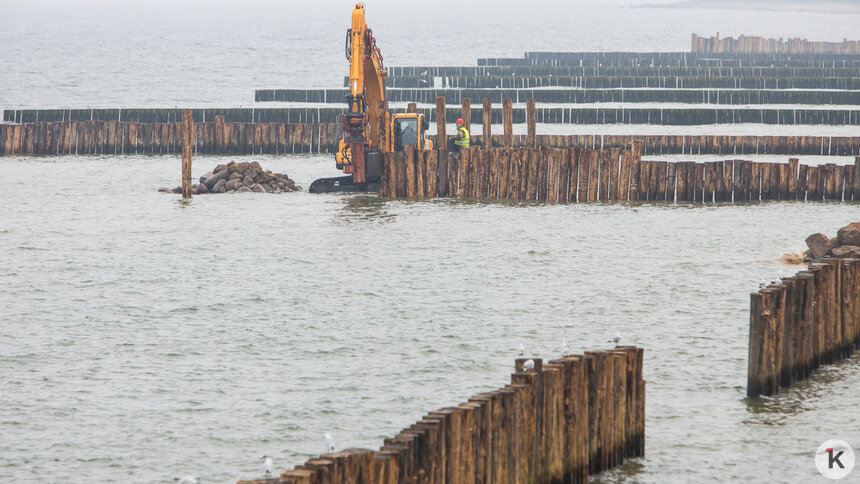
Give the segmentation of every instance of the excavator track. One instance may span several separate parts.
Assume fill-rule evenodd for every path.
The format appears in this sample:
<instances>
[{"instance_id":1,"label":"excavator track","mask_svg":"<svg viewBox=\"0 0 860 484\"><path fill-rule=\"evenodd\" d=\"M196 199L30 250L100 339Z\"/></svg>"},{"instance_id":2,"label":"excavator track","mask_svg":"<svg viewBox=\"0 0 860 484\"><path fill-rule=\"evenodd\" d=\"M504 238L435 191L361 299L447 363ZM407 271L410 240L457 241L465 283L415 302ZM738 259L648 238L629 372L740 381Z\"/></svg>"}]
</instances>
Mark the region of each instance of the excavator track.
<instances>
[{"instance_id":1,"label":"excavator track","mask_svg":"<svg viewBox=\"0 0 860 484\"><path fill-rule=\"evenodd\" d=\"M324 193L347 192L374 192L378 191L378 183L375 181L369 181L365 183L354 183L352 175L347 176L324 178L318 179L312 182L309 188L309 193Z\"/></svg>"}]
</instances>

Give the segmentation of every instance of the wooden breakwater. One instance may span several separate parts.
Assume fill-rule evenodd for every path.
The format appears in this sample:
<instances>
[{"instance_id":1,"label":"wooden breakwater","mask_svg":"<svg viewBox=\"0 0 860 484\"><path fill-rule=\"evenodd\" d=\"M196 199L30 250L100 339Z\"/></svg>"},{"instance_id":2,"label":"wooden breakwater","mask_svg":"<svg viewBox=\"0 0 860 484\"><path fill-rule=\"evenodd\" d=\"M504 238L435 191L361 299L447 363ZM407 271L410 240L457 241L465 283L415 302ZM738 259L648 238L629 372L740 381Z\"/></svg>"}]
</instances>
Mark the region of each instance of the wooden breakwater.
<instances>
[{"instance_id":1,"label":"wooden breakwater","mask_svg":"<svg viewBox=\"0 0 860 484\"><path fill-rule=\"evenodd\" d=\"M536 135L536 145L542 147L562 148L581 147L593 149L626 148L635 140L643 141L643 155L668 154L711 155L746 155L750 154L787 155L854 156L860 155L860 137L799 136L683 135ZM512 135L512 147L528 147L528 135ZM504 142L503 135L491 135L491 146L502 147ZM485 144L481 135L472 135L476 141Z\"/></svg>"},{"instance_id":2,"label":"wooden breakwater","mask_svg":"<svg viewBox=\"0 0 860 484\"><path fill-rule=\"evenodd\" d=\"M407 151L385 154L382 180L379 186L379 195L386 198L443 197L570 203L605 201L651 201L704 203L773 200L798 201L845 201L860 200L860 156L853 165L828 164L817 166L801 165L795 157L787 163L768 163L738 160L697 163L691 162L646 161L641 159L642 143L635 140L631 149L622 150L618 148L598 150L583 148L553 149L512 148L465 149L456 154L440 151Z\"/></svg>"},{"instance_id":3,"label":"wooden breakwater","mask_svg":"<svg viewBox=\"0 0 860 484\"><path fill-rule=\"evenodd\" d=\"M801 38L779 39L740 35L738 38L726 37L722 39L718 33L714 37L702 37L692 33L691 40L691 51L695 53L761 54L806 54L815 55L826 54L849 55L860 55L860 42L846 39L841 42L811 41Z\"/></svg>"},{"instance_id":4,"label":"wooden breakwater","mask_svg":"<svg viewBox=\"0 0 860 484\"><path fill-rule=\"evenodd\" d=\"M522 58L478 58L477 63L478 67L489 66L524 67L528 66L541 67L592 66L674 66L685 67L689 66L708 67L760 67L776 66L785 67L860 67L860 59L855 55L833 54L778 54L695 53L687 52L526 52Z\"/></svg>"},{"instance_id":5,"label":"wooden breakwater","mask_svg":"<svg viewBox=\"0 0 860 484\"><path fill-rule=\"evenodd\" d=\"M809 268L751 295L750 314L748 382L747 393L749 397L778 394L780 388L790 387L793 383L807 378L815 368L851 356L860 343L860 259L848 259L824 258L810 264Z\"/></svg>"},{"instance_id":6,"label":"wooden breakwater","mask_svg":"<svg viewBox=\"0 0 860 484\"><path fill-rule=\"evenodd\" d=\"M45 122L22 124L0 124L0 156L38 156L128 154L179 154L182 149L182 128L180 122L160 123L144 123L109 121L68 121L64 122ZM338 125L313 123L301 124L279 123L235 123L225 122L219 117L218 122L194 123L195 135L194 154L281 154L304 153L334 153L341 136Z\"/></svg>"},{"instance_id":7,"label":"wooden breakwater","mask_svg":"<svg viewBox=\"0 0 860 484\"><path fill-rule=\"evenodd\" d=\"M402 484L414 483L443 484L515 483L519 484L586 483L589 476L621 465L626 459L645 456L645 382L642 375L644 351L635 347L619 347L606 351L592 351L547 362L533 358L534 369L523 370L524 359L518 359L510 384L501 389L475 395L465 403L431 412L392 438L386 439L380 450L352 449L322 455L284 472L276 479L239 482L274 484Z\"/></svg>"},{"instance_id":8,"label":"wooden breakwater","mask_svg":"<svg viewBox=\"0 0 860 484\"><path fill-rule=\"evenodd\" d=\"M682 77L766 77L775 78L798 77L860 77L860 66L848 67L796 67L775 66L771 62L763 66L704 66L652 65L648 64L613 66L600 65L546 66L387 66L388 77L420 77L428 80L429 87L433 87L433 77L460 76L541 76L628 77L632 76L653 77L675 76Z\"/></svg>"},{"instance_id":9,"label":"wooden breakwater","mask_svg":"<svg viewBox=\"0 0 860 484\"><path fill-rule=\"evenodd\" d=\"M508 97L516 103L523 103L531 99L539 103L570 103L574 104L597 103L675 103L698 104L792 104L815 105L860 105L860 91L828 90L787 90L685 89L681 90L671 89L483 89L402 89L393 88L385 90L389 102L434 103L437 97L445 97L447 102L458 103L467 98L472 103L479 103L486 97L498 104ZM291 102L332 103L341 102L345 97L347 89L278 89L255 91L255 101L260 102Z\"/></svg>"},{"instance_id":10,"label":"wooden breakwater","mask_svg":"<svg viewBox=\"0 0 860 484\"><path fill-rule=\"evenodd\" d=\"M860 79L853 77L720 77L694 76L581 76L529 75L519 76L490 75L486 76L441 76L441 87L459 89L525 89L555 87L560 88L598 89L645 88L670 89L737 89L758 90L781 89L834 90L860 90ZM390 88L430 88L434 86L432 77L390 77L385 84ZM348 85L347 77L344 86Z\"/></svg>"},{"instance_id":11,"label":"wooden breakwater","mask_svg":"<svg viewBox=\"0 0 860 484\"><path fill-rule=\"evenodd\" d=\"M66 121L17 124L0 124L0 156L43 156L121 154L177 154L180 150L178 123L122 123L115 121ZM580 147L594 149L626 148L635 140L643 141L643 155L670 154L709 155L746 155L750 154L848 156L860 156L860 137L814 136L656 135L536 135L536 145L540 147L563 148ZM338 125L333 123L224 123L221 127L216 123L195 123L197 135L194 151L203 154L259 154L334 153L341 135ZM528 135L511 135L511 147L528 147ZM491 135L491 146L504 147L504 135ZM485 144L482 135L472 134L474 143ZM459 116L458 111L450 110L450 117Z\"/></svg>"},{"instance_id":12,"label":"wooden breakwater","mask_svg":"<svg viewBox=\"0 0 860 484\"><path fill-rule=\"evenodd\" d=\"M775 107L705 107L701 106L674 108L621 106L617 107L536 107L536 122L550 124L644 124L681 126L711 124L736 124L740 123L786 125L860 125L860 109L844 108L837 109L809 108L786 109ZM232 118L224 117L226 122L257 124L277 123L286 124L304 124L308 123L331 124L338 123L346 108L326 106L315 108L270 108L249 110L237 109ZM6 110L3 117L12 123L64 122L62 110ZM71 121L120 121L113 110L71 110L76 116ZM173 123L158 115L159 110L140 110L141 123ZM525 107L513 107L513 123L524 123L527 115ZM417 112L422 114L431 122L436 122L436 109L431 107L418 107ZM490 111L492 123L500 123L503 118L503 109L494 108ZM446 114L446 122L453 123L460 114L449 110ZM470 112L472 118L480 120L483 113L481 108L473 108ZM204 117L196 110L192 110L196 119ZM207 118L210 123L215 122L215 118ZM247 115L246 121L237 120ZM78 119L78 114L85 119Z\"/></svg>"}]
</instances>

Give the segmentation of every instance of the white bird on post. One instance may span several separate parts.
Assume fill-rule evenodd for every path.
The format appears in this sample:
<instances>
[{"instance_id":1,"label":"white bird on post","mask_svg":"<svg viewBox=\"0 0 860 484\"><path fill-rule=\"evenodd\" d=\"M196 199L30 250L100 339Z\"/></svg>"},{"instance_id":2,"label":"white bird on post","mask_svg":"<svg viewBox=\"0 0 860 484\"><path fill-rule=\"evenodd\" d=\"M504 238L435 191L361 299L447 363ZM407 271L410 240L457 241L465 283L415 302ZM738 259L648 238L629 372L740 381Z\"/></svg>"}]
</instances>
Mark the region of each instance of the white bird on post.
<instances>
[{"instance_id":1,"label":"white bird on post","mask_svg":"<svg viewBox=\"0 0 860 484\"><path fill-rule=\"evenodd\" d=\"M562 356L564 357L569 356L570 352L570 350L566 342L567 341L563 339L561 347Z\"/></svg>"},{"instance_id":2,"label":"white bird on post","mask_svg":"<svg viewBox=\"0 0 860 484\"><path fill-rule=\"evenodd\" d=\"M273 462L271 458L267 456L263 456L265 457L264 466L264 471L267 476L272 474L273 469Z\"/></svg>"},{"instance_id":3,"label":"white bird on post","mask_svg":"<svg viewBox=\"0 0 860 484\"><path fill-rule=\"evenodd\" d=\"M334 452L335 450L335 443L331 433L327 432L326 432L325 436L326 444L326 448L328 452Z\"/></svg>"},{"instance_id":4,"label":"white bird on post","mask_svg":"<svg viewBox=\"0 0 860 484\"><path fill-rule=\"evenodd\" d=\"M607 342L614 343L618 346L621 340L622 335L619 333L617 333Z\"/></svg>"},{"instance_id":5,"label":"white bird on post","mask_svg":"<svg viewBox=\"0 0 860 484\"><path fill-rule=\"evenodd\" d=\"M529 371L533 370L535 365L534 360L530 359L523 363L523 370L525 371Z\"/></svg>"},{"instance_id":6,"label":"white bird on post","mask_svg":"<svg viewBox=\"0 0 860 484\"><path fill-rule=\"evenodd\" d=\"M521 342L518 347L518 355L522 357L524 355L525 351L525 347Z\"/></svg>"}]
</instances>

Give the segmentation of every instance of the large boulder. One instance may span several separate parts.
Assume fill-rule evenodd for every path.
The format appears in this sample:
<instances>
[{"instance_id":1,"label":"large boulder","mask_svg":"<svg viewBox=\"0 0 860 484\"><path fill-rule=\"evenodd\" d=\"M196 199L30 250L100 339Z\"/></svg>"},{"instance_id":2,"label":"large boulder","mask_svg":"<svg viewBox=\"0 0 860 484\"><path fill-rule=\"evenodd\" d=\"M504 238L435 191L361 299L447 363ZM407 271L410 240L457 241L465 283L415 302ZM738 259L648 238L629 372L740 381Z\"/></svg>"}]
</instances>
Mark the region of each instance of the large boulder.
<instances>
[{"instance_id":1,"label":"large boulder","mask_svg":"<svg viewBox=\"0 0 860 484\"><path fill-rule=\"evenodd\" d=\"M198 193L200 194L204 194L209 192L208 187L204 184L200 183L202 184L198 185Z\"/></svg>"},{"instance_id":2,"label":"large boulder","mask_svg":"<svg viewBox=\"0 0 860 484\"><path fill-rule=\"evenodd\" d=\"M214 168L213 173L217 173L224 170L227 170L227 166L224 164L219 164Z\"/></svg>"},{"instance_id":3,"label":"large boulder","mask_svg":"<svg viewBox=\"0 0 860 484\"><path fill-rule=\"evenodd\" d=\"M819 233L810 235L806 240L806 243L813 258L819 258L829 253L832 248L830 239L826 235Z\"/></svg>"},{"instance_id":4,"label":"large boulder","mask_svg":"<svg viewBox=\"0 0 860 484\"><path fill-rule=\"evenodd\" d=\"M860 258L860 246L844 245L832 249L831 253L834 257L843 258Z\"/></svg>"},{"instance_id":5,"label":"large boulder","mask_svg":"<svg viewBox=\"0 0 860 484\"><path fill-rule=\"evenodd\" d=\"M256 183L251 187L254 192L263 193L267 192L266 191L265 187L258 183Z\"/></svg>"},{"instance_id":6,"label":"large boulder","mask_svg":"<svg viewBox=\"0 0 860 484\"><path fill-rule=\"evenodd\" d=\"M252 190L248 187L244 185L241 186L235 190L237 192L235 193L251 192Z\"/></svg>"},{"instance_id":7,"label":"large boulder","mask_svg":"<svg viewBox=\"0 0 860 484\"><path fill-rule=\"evenodd\" d=\"M860 222L855 222L839 229L837 233L840 245L860 246Z\"/></svg>"},{"instance_id":8,"label":"large boulder","mask_svg":"<svg viewBox=\"0 0 860 484\"><path fill-rule=\"evenodd\" d=\"M206 183L206 180L210 177L214 175L214 172L211 172L211 171L203 175L199 178L199 182L202 183Z\"/></svg>"},{"instance_id":9,"label":"large boulder","mask_svg":"<svg viewBox=\"0 0 860 484\"><path fill-rule=\"evenodd\" d=\"M240 179L236 179L232 178L225 183L225 186L228 191L231 190L235 190L240 186L242 186L242 183Z\"/></svg>"},{"instance_id":10,"label":"large boulder","mask_svg":"<svg viewBox=\"0 0 860 484\"><path fill-rule=\"evenodd\" d=\"M222 179L220 179L215 183L211 189L212 192L215 193L221 192L222 188L224 188L226 181ZM223 190L226 191L226 189Z\"/></svg>"},{"instance_id":11,"label":"large boulder","mask_svg":"<svg viewBox=\"0 0 860 484\"><path fill-rule=\"evenodd\" d=\"M229 175L229 173L226 169L216 173L211 176L206 178L204 182L207 187L213 191L218 191L213 189L219 181L225 182Z\"/></svg>"}]
</instances>

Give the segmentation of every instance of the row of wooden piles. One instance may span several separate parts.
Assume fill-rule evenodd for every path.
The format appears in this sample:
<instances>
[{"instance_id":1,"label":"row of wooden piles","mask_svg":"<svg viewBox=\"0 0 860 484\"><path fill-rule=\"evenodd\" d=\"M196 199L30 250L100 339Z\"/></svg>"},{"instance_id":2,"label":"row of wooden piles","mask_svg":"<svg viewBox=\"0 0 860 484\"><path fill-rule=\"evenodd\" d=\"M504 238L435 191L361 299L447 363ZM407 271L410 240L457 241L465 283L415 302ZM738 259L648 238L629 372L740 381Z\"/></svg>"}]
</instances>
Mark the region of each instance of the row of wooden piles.
<instances>
[{"instance_id":1,"label":"row of wooden piles","mask_svg":"<svg viewBox=\"0 0 860 484\"><path fill-rule=\"evenodd\" d=\"M26 124L0 124L0 156L35 156L129 154L178 154L181 150L181 123L132 123L113 121L69 121L63 122L45 122ZM207 123L195 123L196 137L194 152L201 154L281 154L331 152L341 137L336 124L239 123L225 123L222 117L219 121Z\"/></svg>"},{"instance_id":2,"label":"row of wooden piles","mask_svg":"<svg viewBox=\"0 0 860 484\"><path fill-rule=\"evenodd\" d=\"M757 54L674 52L614 52L526 52L523 58L477 58L478 67L489 66L538 66L545 67L592 66L610 67L615 66L685 66L738 67L748 66L821 67L860 67L860 57L837 54L790 54L768 53Z\"/></svg>"},{"instance_id":3,"label":"row of wooden piles","mask_svg":"<svg viewBox=\"0 0 860 484\"><path fill-rule=\"evenodd\" d=\"M700 135L581 135L537 135L536 144L540 146L559 148L584 147L594 149L623 148L631 145L635 139L643 142L643 155L666 154L710 155L739 155L760 154L842 156L854 156L860 154L860 137L814 136L764 136ZM528 135L513 135L512 147L528 146ZM502 135L492 135L492 146L503 146L504 140ZM483 143L482 136L475 136L476 141Z\"/></svg>"},{"instance_id":4,"label":"row of wooden piles","mask_svg":"<svg viewBox=\"0 0 860 484\"><path fill-rule=\"evenodd\" d=\"M860 343L860 259L847 259L825 258L810 264L809 268L751 295L749 343L748 396L753 398L763 395L773 395L798 381L806 379L818 367L851 356Z\"/></svg>"},{"instance_id":5,"label":"row of wooden piles","mask_svg":"<svg viewBox=\"0 0 860 484\"><path fill-rule=\"evenodd\" d=\"M0 124L0 156L39 156L121 154L177 154L179 123L124 123L105 121ZM791 155L852 156L860 154L860 137L814 136L746 136L711 135L536 135L536 146L554 148L586 147L592 149L626 148L635 140L643 141L643 155L670 154L711 155L739 155L758 154ZM336 124L270 123L223 123L222 127L217 123L196 123L197 137L195 152L210 154L257 154L332 153L336 148L341 135ZM529 146L528 135L511 135L511 147ZM505 135L491 135L491 146L505 146ZM486 144L482 135L473 133L472 140L477 143Z\"/></svg>"},{"instance_id":6,"label":"row of wooden piles","mask_svg":"<svg viewBox=\"0 0 860 484\"><path fill-rule=\"evenodd\" d=\"M645 382L642 375L644 351L635 347L618 347L613 350L588 352L547 362L535 358L533 370L523 371L524 359L518 359L509 385L497 390L476 395L465 403L431 412L393 438L386 439L380 450L352 449L320 456L281 474L279 478L242 483L322 484L479 484L502 483L519 484L586 483L589 476L618 466L630 458L645 456Z\"/></svg>"},{"instance_id":7,"label":"row of wooden piles","mask_svg":"<svg viewBox=\"0 0 860 484\"><path fill-rule=\"evenodd\" d=\"M860 55L860 41L846 39L841 42L811 41L801 38L779 39L740 35L738 38L727 37L721 39L718 32L717 36L705 38L692 33L691 44L691 52L698 53L725 53L748 54L816 54Z\"/></svg>"},{"instance_id":8,"label":"row of wooden piles","mask_svg":"<svg viewBox=\"0 0 860 484\"><path fill-rule=\"evenodd\" d=\"M500 148L485 149L473 148L461 150L458 155L442 151L405 151L385 154L382 180L379 185L379 195L386 198L449 197L468 199L529 200L553 203L609 201L734 202L767 200L806 201L845 201L860 200L860 172L855 165L801 165L795 157L787 163L767 163L738 160L699 163L652 161L641 161L641 143L635 141L631 150L556 149Z\"/></svg>"},{"instance_id":9,"label":"row of wooden piles","mask_svg":"<svg viewBox=\"0 0 860 484\"><path fill-rule=\"evenodd\" d=\"M723 77L767 77L771 78L800 77L860 77L860 69L856 63L846 63L853 67L834 66L822 66L788 67L781 65L773 65L774 61L770 58L765 65L750 66L696 65L692 62L687 65L653 65L648 58L636 65L610 66L599 64L555 66L387 66L388 77L423 77L428 79L433 77L458 76L585 76L593 77L602 76L618 77L637 76ZM274 90L260 90L256 92L270 92ZM270 100L263 97L257 101Z\"/></svg>"},{"instance_id":10,"label":"row of wooden piles","mask_svg":"<svg viewBox=\"0 0 860 484\"><path fill-rule=\"evenodd\" d=\"M561 76L548 75L544 76L452 76L442 77L442 88L471 89L527 89L557 87L588 89L658 88L663 89L754 89L758 90L779 89L838 90L855 90L860 88L860 79L853 77L719 77L667 76L644 75L640 76ZM427 87L428 80L423 77L393 77L387 84L394 88L402 89Z\"/></svg>"},{"instance_id":11,"label":"row of wooden piles","mask_svg":"<svg viewBox=\"0 0 860 484\"><path fill-rule=\"evenodd\" d=\"M589 103L678 103L728 105L771 104L816 105L860 105L860 91L820 90L795 90L677 89L441 89L400 89L392 88L385 91L389 102L406 102L433 103L436 97L443 96L451 102L459 103L463 99L468 98L474 103L478 103L487 96L499 104L505 98L510 98L519 103L532 99L540 103L584 104ZM286 102L341 103L349 89L339 89L296 89L256 90L255 97L256 102Z\"/></svg>"}]
</instances>

